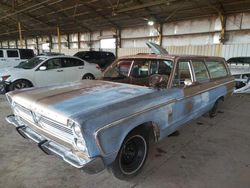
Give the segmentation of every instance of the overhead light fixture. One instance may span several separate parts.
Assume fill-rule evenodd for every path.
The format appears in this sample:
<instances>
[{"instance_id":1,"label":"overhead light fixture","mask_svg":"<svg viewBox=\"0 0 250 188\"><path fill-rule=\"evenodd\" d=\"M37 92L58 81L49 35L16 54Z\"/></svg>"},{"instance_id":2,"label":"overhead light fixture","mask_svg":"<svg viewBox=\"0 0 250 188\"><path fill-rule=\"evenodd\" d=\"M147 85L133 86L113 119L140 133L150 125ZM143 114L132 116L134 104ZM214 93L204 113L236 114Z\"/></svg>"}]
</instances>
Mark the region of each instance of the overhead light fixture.
<instances>
[{"instance_id":1,"label":"overhead light fixture","mask_svg":"<svg viewBox=\"0 0 250 188\"><path fill-rule=\"evenodd\" d=\"M150 20L149 19L148 24L149 26L153 26L154 25L154 21Z\"/></svg>"}]
</instances>

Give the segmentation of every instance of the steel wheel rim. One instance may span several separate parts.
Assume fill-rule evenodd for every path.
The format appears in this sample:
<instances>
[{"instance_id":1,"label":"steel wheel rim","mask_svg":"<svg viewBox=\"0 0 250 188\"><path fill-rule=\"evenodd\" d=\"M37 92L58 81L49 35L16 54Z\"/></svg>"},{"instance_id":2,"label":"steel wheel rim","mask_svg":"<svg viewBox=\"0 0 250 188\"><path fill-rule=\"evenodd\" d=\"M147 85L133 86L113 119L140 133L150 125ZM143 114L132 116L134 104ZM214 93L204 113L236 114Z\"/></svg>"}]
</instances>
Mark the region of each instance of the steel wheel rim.
<instances>
[{"instance_id":1,"label":"steel wheel rim","mask_svg":"<svg viewBox=\"0 0 250 188\"><path fill-rule=\"evenodd\" d=\"M129 175L136 173L142 166L145 160L147 152L147 144L145 139L140 135L134 135L125 142L127 143L124 144L120 153L119 160L120 169L124 174Z\"/></svg>"},{"instance_id":2,"label":"steel wheel rim","mask_svg":"<svg viewBox=\"0 0 250 188\"><path fill-rule=\"evenodd\" d=\"M17 83L14 88L14 90L18 90L21 89L29 87L28 86L26 83L22 82L18 83Z\"/></svg>"}]
</instances>

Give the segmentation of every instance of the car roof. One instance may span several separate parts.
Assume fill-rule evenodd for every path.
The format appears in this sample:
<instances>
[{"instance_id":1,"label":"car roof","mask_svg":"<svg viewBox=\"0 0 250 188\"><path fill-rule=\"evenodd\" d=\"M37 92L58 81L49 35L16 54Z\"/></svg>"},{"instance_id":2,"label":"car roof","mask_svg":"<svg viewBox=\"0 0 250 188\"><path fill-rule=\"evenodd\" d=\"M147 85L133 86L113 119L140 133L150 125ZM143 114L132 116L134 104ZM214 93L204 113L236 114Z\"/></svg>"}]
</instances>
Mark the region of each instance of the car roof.
<instances>
[{"instance_id":1,"label":"car roof","mask_svg":"<svg viewBox=\"0 0 250 188\"><path fill-rule=\"evenodd\" d=\"M179 58L212 58L219 59L223 59L225 58L214 56L206 56L190 55L177 55L173 54L167 55L163 55L151 54L143 53L141 54L133 55L120 57L119 59L171 59L173 60Z\"/></svg>"},{"instance_id":2,"label":"car roof","mask_svg":"<svg viewBox=\"0 0 250 188\"><path fill-rule=\"evenodd\" d=\"M66 58L64 57L68 58L81 59L79 58L74 56L64 55L59 55L49 56L43 55L39 55L35 57L40 57L49 59L56 58Z\"/></svg>"},{"instance_id":3,"label":"car roof","mask_svg":"<svg viewBox=\"0 0 250 188\"><path fill-rule=\"evenodd\" d=\"M29 49L15 48L0 48L0 50L32 50L33 52L33 49Z\"/></svg>"}]
</instances>

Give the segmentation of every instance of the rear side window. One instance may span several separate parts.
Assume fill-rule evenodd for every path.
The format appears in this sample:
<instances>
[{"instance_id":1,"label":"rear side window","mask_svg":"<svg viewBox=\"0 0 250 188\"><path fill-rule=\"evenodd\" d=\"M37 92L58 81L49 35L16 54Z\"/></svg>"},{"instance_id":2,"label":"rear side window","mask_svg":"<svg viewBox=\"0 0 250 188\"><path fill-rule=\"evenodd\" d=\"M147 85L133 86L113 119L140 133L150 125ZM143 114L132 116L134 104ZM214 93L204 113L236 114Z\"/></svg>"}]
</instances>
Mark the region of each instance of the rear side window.
<instances>
[{"instance_id":1,"label":"rear side window","mask_svg":"<svg viewBox=\"0 0 250 188\"><path fill-rule=\"evenodd\" d=\"M33 50L27 49L19 49L20 57L22 59L29 59L33 57L34 57L34 53Z\"/></svg>"},{"instance_id":2,"label":"rear side window","mask_svg":"<svg viewBox=\"0 0 250 188\"><path fill-rule=\"evenodd\" d=\"M47 62L42 65L47 67L47 70L56 69L57 69L62 67L61 60L60 58L54 58L47 61Z\"/></svg>"},{"instance_id":3,"label":"rear side window","mask_svg":"<svg viewBox=\"0 0 250 188\"><path fill-rule=\"evenodd\" d=\"M209 74L207 70L206 66L203 61L192 60L192 63L196 79L196 81L200 82L204 81L209 80Z\"/></svg>"},{"instance_id":4,"label":"rear side window","mask_svg":"<svg viewBox=\"0 0 250 188\"><path fill-rule=\"evenodd\" d=\"M7 56L10 58L20 57L18 55L18 51L16 50L7 50Z\"/></svg>"},{"instance_id":5,"label":"rear side window","mask_svg":"<svg viewBox=\"0 0 250 188\"><path fill-rule=\"evenodd\" d=\"M0 58L3 57L3 52L4 51L0 50Z\"/></svg>"},{"instance_id":6,"label":"rear side window","mask_svg":"<svg viewBox=\"0 0 250 188\"><path fill-rule=\"evenodd\" d=\"M209 60L205 62L207 63L206 64L210 73L211 78L217 78L227 76L227 71L225 66L223 62L213 60Z\"/></svg>"},{"instance_id":7,"label":"rear side window","mask_svg":"<svg viewBox=\"0 0 250 188\"><path fill-rule=\"evenodd\" d=\"M68 67L83 66L84 64L84 62L78 59L72 58L63 58L62 61L62 66L64 67Z\"/></svg>"}]
</instances>

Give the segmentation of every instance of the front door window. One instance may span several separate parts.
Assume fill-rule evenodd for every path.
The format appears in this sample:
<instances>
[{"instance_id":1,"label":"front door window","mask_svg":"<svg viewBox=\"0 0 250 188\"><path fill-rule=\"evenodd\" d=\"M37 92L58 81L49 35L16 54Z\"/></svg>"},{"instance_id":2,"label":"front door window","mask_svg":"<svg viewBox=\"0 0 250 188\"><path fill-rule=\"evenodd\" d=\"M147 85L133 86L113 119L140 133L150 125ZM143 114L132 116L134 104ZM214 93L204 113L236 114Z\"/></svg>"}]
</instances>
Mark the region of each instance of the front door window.
<instances>
[{"instance_id":1,"label":"front door window","mask_svg":"<svg viewBox=\"0 0 250 188\"><path fill-rule=\"evenodd\" d=\"M192 84L193 80L191 74L192 76L191 72L192 74L190 63L191 62L187 61L183 60L185 61L179 61L177 64L176 71L174 76L173 85L175 87L182 87L187 86Z\"/></svg>"}]
</instances>

